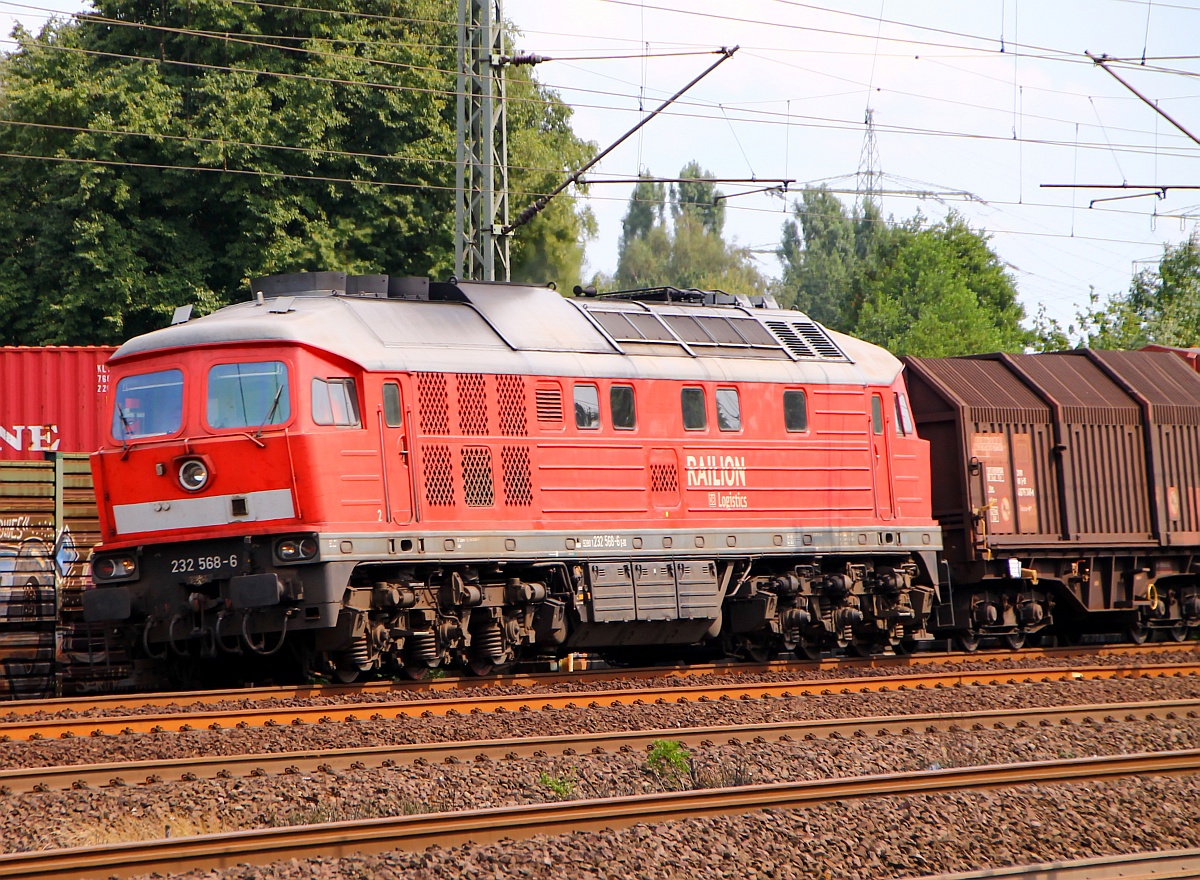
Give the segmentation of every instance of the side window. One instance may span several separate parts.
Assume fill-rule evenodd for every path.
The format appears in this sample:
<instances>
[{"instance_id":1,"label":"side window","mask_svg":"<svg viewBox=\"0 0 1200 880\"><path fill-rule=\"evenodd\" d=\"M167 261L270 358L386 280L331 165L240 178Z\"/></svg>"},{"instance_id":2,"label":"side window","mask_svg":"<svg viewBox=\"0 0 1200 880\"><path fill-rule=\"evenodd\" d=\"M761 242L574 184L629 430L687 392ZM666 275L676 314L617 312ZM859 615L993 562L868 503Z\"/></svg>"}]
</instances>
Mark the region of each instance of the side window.
<instances>
[{"instance_id":1,"label":"side window","mask_svg":"<svg viewBox=\"0 0 1200 880\"><path fill-rule=\"evenodd\" d=\"M911 435L915 433L915 429L912 415L906 395L902 393L897 393L895 397L897 424L897 433L903 436Z\"/></svg>"},{"instance_id":2,"label":"side window","mask_svg":"<svg viewBox=\"0 0 1200 880\"><path fill-rule=\"evenodd\" d=\"M718 422L718 426L721 431L740 431L742 425L741 421L739 393L736 389L725 388L716 390L716 402Z\"/></svg>"},{"instance_id":3,"label":"side window","mask_svg":"<svg viewBox=\"0 0 1200 880\"><path fill-rule=\"evenodd\" d=\"M598 388L594 385L574 385L574 404L576 424L578 428L587 430L600 429L600 414Z\"/></svg>"},{"instance_id":4,"label":"side window","mask_svg":"<svg viewBox=\"0 0 1200 880\"><path fill-rule=\"evenodd\" d=\"M321 425L332 425L350 427L360 427L360 421L354 380L349 378L336 378L332 379L312 379L312 414L314 423Z\"/></svg>"},{"instance_id":5,"label":"side window","mask_svg":"<svg viewBox=\"0 0 1200 880\"><path fill-rule=\"evenodd\" d=\"M690 387L681 389L681 403L684 429L689 430L703 430L707 427L705 394L703 388Z\"/></svg>"},{"instance_id":6,"label":"side window","mask_svg":"<svg viewBox=\"0 0 1200 880\"><path fill-rule=\"evenodd\" d=\"M806 395L803 390L784 390L783 399L785 425L787 432L808 432L808 425Z\"/></svg>"},{"instance_id":7,"label":"side window","mask_svg":"<svg viewBox=\"0 0 1200 880\"><path fill-rule=\"evenodd\" d=\"M636 415L634 390L632 386L622 385L613 385L610 389L610 413L614 429L631 430L636 427Z\"/></svg>"},{"instance_id":8,"label":"side window","mask_svg":"<svg viewBox=\"0 0 1200 880\"><path fill-rule=\"evenodd\" d=\"M884 431L883 410L881 395L874 394L871 399L872 413L871 411L872 430L875 435L883 435Z\"/></svg>"},{"instance_id":9,"label":"side window","mask_svg":"<svg viewBox=\"0 0 1200 880\"><path fill-rule=\"evenodd\" d=\"M383 403L385 424L389 427L400 427L402 423L400 391L399 385L394 382L385 382L383 386Z\"/></svg>"}]
</instances>

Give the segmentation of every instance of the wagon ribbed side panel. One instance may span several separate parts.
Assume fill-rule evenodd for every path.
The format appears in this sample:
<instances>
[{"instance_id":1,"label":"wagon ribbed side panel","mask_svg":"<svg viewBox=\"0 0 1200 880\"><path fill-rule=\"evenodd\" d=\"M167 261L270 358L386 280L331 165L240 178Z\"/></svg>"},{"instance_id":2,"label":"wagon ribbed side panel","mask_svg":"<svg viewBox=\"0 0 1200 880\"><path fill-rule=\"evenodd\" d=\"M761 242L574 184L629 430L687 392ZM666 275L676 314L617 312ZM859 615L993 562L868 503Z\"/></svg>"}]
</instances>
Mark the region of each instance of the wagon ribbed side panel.
<instances>
[{"instance_id":1,"label":"wagon ribbed side panel","mask_svg":"<svg viewBox=\"0 0 1200 880\"><path fill-rule=\"evenodd\" d=\"M0 347L0 460L43 460L49 452L92 452L100 448L105 397L108 391L108 373L105 364L115 349L110 347L76 347L58 346L36 347Z\"/></svg>"}]
</instances>

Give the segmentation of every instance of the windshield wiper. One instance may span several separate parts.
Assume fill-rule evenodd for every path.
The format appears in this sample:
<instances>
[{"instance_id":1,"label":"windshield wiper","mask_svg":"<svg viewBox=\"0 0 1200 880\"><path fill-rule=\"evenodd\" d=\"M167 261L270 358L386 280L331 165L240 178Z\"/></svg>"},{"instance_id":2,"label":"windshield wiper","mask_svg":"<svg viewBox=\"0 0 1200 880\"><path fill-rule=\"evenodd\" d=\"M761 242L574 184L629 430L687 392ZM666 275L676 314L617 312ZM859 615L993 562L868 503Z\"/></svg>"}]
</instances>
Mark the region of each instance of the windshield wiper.
<instances>
[{"instance_id":1,"label":"windshield wiper","mask_svg":"<svg viewBox=\"0 0 1200 880\"><path fill-rule=\"evenodd\" d=\"M271 407L266 417L254 436L255 439L260 438L267 424L271 423L279 404L284 387L282 383L278 388Z\"/></svg>"},{"instance_id":2,"label":"windshield wiper","mask_svg":"<svg viewBox=\"0 0 1200 880\"><path fill-rule=\"evenodd\" d=\"M124 452L128 454L129 448L127 437L132 430L130 421L126 415L122 406L117 402L116 410L124 429L121 440Z\"/></svg>"}]
</instances>

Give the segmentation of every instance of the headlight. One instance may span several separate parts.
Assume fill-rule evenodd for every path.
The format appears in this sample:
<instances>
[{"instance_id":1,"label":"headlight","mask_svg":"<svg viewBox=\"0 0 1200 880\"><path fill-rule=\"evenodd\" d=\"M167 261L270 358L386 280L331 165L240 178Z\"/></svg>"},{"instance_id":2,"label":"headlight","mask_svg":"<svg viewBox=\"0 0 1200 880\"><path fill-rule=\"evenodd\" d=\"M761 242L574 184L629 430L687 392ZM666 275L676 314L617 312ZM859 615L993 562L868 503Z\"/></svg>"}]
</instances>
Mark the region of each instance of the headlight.
<instances>
[{"instance_id":1,"label":"headlight","mask_svg":"<svg viewBox=\"0 0 1200 880\"><path fill-rule=\"evenodd\" d=\"M94 580L107 581L123 579L132 576L136 570L136 560L131 556L111 556L97 558L92 561L92 572Z\"/></svg>"},{"instance_id":2,"label":"headlight","mask_svg":"<svg viewBox=\"0 0 1200 880\"><path fill-rule=\"evenodd\" d=\"M276 545L276 556L282 561L291 562L308 560L315 557L318 549L316 541L310 537L296 537L281 539Z\"/></svg>"},{"instance_id":3,"label":"headlight","mask_svg":"<svg viewBox=\"0 0 1200 880\"><path fill-rule=\"evenodd\" d=\"M180 466L178 474L179 483L184 490L191 492L195 492L204 488L209 479L209 471L204 462L198 459L188 459Z\"/></svg>"}]
</instances>

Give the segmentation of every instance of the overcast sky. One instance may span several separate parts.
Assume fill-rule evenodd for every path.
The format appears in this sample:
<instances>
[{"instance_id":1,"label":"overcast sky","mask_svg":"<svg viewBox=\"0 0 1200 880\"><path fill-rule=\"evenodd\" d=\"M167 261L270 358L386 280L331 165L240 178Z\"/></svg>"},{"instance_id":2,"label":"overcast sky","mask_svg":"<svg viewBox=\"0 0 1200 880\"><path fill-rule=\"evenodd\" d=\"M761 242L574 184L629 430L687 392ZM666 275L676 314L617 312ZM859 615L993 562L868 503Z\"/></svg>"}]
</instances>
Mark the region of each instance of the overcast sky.
<instances>
[{"instance_id":1,"label":"overcast sky","mask_svg":"<svg viewBox=\"0 0 1200 880\"><path fill-rule=\"evenodd\" d=\"M1091 204L1092 200L1151 190L1045 189L1042 184L1126 184L1200 187L1200 147L1085 56L1085 51L1133 60L1118 73L1191 132L1200 135L1200 2L1143 0L871 0L818 4L774 0L505 0L505 14L523 31L519 48L560 59L537 66L537 75L575 108L577 133L605 148L665 98L713 63L716 55L671 54L740 46L738 52L595 169L589 202L599 222L599 236L587 246L589 270L615 270L620 224L632 186L597 182L646 172L672 177L691 159L721 178L792 179L786 198L769 192L729 199L726 234L753 251L762 271L777 276L780 228L800 186L820 181L853 192L863 152L866 109L873 110L883 190L885 215L904 220L918 211L939 220L950 206L993 235L992 245L1011 270L1030 314L1041 304L1066 323L1086 304L1090 287L1105 296L1127 288L1132 271L1156 263L1165 244L1186 239L1200 214L1200 188ZM67 12L82 6L69 0L28 0L32 8L0 0L0 26L7 35L16 16L37 29L53 1ZM758 186L727 184L720 188L732 195ZM513 198L514 215L525 200Z\"/></svg>"}]
</instances>

